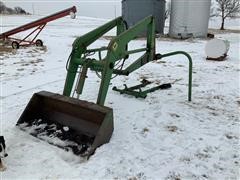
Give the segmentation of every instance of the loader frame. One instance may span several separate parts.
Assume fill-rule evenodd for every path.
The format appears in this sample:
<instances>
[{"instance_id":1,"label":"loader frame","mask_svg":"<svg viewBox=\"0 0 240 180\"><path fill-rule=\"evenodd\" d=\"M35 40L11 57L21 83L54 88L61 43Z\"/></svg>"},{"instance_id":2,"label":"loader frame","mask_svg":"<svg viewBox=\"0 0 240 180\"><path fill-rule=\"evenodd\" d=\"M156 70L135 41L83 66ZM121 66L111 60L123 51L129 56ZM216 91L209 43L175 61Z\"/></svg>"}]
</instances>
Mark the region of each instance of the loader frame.
<instances>
[{"instance_id":1,"label":"loader frame","mask_svg":"<svg viewBox=\"0 0 240 180\"><path fill-rule=\"evenodd\" d=\"M121 17L117 18L94 30L83 36L79 37L74 41L72 51L69 57L67 65L67 75L63 92L63 95L44 91L34 94L18 121L17 124L21 129L26 131L31 126L31 134L41 139L45 139L44 136L47 135L58 138L63 141L67 140L67 142L58 144L47 140L47 142L67 150L71 150L74 154L89 158L93 154L97 147L109 142L113 132L114 127L113 118L113 109L104 106L105 101L112 77L118 75L123 75L127 76L131 73L143 66L149 62L171 56L181 54L186 56L189 61L189 79L188 100L191 101L192 75L192 60L189 54L183 51L179 51L162 54L156 54L155 49L155 21L153 17L149 16L141 21L130 29L126 29L126 24ZM70 97L74 91L78 96L82 94L87 74L88 69L95 71L101 77L101 81L96 104L94 103ZM152 82L143 79L141 84L130 87L125 86L125 89L120 90L116 88L113 88L121 93L144 98L150 93L160 89L170 88L172 84L164 84L143 91L139 90ZM110 42L107 47L102 47L93 49L89 49L90 45L114 27L118 28L115 37ZM132 50L128 50L128 43L138 37L143 32L147 33L146 42L146 47ZM124 66L124 62L129 59L129 55L141 52L144 54L126 67ZM99 59L92 58L92 53L98 53ZM102 51L107 51L106 57L102 58ZM78 73L78 80L75 80ZM77 84L74 86L74 81Z\"/></svg>"},{"instance_id":2,"label":"loader frame","mask_svg":"<svg viewBox=\"0 0 240 180\"><path fill-rule=\"evenodd\" d=\"M131 28L126 30L126 24L122 17L119 17L92 31L78 38L74 41L72 51L69 57L67 69L68 70L64 88L63 95L67 96L71 96L73 89L74 83L79 67L81 67L80 77L78 83L76 90L78 94L82 94L83 89L88 69L101 73L101 82L99 90L96 104L103 105L105 101L111 79L113 74L118 75L123 75L127 76L134 71L138 69L149 62L163 58L169 56L180 54L184 55L188 58L189 62L189 79L188 100L191 101L192 81L192 61L191 56L187 53L183 51L178 51L165 54L156 54L155 49L155 21L153 16L149 16L144 19ZM91 44L101 37L106 33L115 27L117 28L117 32L115 37L111 40L108 46L94 49L87 49ZM146 47L138 49L128 51L127 47L130 41L135 39L145 31L147 32L146 41L147 39ZM144 54L130 65L124 69L115 69L115 63L123 59L127 60L130 54L138 53L140 52L144 52ZM99 53L99 59L88 58L89 53ZM107 51L106 57L102 59L101 54L102 51Z\"/></svg>"}]
</instances>

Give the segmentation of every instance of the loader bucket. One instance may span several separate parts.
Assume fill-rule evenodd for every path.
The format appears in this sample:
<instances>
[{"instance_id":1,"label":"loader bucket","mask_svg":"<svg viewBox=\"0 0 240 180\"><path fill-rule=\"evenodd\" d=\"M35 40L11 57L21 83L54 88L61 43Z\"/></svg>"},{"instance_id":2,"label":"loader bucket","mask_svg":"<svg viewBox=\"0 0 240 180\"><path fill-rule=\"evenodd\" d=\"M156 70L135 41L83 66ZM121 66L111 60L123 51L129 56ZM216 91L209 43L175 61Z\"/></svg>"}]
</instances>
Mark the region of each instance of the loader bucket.
<instances>
[{"instance_id":1,"label":"loader bucket","mask_svg":"<svg viewBox=\"0 0 240 180\"><path fill-rule=\"evenodd\" d=\"M113 110L110 108L85 101L80 100L57 94L45 91L40 91L42 92L35 93L17 122L17 126L34 136L49 143L64 149L68 151L72 150L74 154L88 157L93 154L96 148L105 143L108 143L111 137L113 130Z\"/></svg>"}]
</instances>

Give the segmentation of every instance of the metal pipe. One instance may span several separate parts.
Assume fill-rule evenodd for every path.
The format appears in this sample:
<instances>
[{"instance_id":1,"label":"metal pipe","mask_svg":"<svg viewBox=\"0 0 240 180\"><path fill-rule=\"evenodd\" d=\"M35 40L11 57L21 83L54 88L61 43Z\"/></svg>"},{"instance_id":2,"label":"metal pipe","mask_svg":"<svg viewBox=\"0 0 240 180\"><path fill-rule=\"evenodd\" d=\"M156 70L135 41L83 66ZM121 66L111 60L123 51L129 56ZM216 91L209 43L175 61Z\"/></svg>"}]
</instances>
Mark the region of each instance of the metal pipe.
<instances>
[{"instance_id":1,"label":"metal pipe","mask_svg":"<svg viewBox=\"0 0 240 180\"><path fill-rule=\"evenodd\" d=\"M161 59L165 57L176 55L180 54L184 55L188 58L189 62L189 75L188 90L188 101L191 101L192 93L192 66L193 62L192 64L192 59L190 55L187 53L183 51L174 51L176 52L172 52L164 54L157 54L155 58L156 60Z\"/></svg>"},{"instance_id":2,"label":"metal pipe","mask_svg":"<svg viewBox=\"0 0 240 180\"><path fill-rule=\"evenodd\" d=\"M126 55L137 53L141 52L146 51L149 49L147 48L142 48L138 49L129 51L126 52Z\"/></svg>"},{"instance_id":3,"label":"metal pipe","mask_svg":"<svg viewBox=\"0 0 240 180\"><path fill-rule=\"evenodd\" d=\"M33 39L32 40L33 43L34 41L40 33L44 28L46 25L47 24L45 24L41 26L39 32L37 32L37 33Z\"/></svg>"},{"instance_id":4,"label":"metal pipe","mask_svg":"<svg viewBox=\"0 0 240 180\"><path fill-rule=\"evenodd\" d=\"M108 47L102 47L100 48L90 49L86 50L86 53L88 53L100 51L104 51L108 50Z\"/></svg>"}]
</instances>

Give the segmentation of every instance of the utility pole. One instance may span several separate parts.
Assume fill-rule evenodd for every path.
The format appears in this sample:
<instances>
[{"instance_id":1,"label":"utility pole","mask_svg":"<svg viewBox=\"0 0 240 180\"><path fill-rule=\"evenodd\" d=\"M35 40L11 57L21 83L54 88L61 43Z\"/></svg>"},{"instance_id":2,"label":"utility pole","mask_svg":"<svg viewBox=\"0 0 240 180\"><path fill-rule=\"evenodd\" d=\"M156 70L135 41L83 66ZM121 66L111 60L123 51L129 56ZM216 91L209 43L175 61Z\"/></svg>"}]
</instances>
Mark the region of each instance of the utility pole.
<instances>
[{"instance_id":1,"label":"utility pole","mask_svg":"<svg viewBox=\"0 0 240 180\"><path fill-rule=\"evenodd\" d=\"M32 10L33 16L35 14L34 5L34 3L32 3Z\"/></svg>"},{"instance_id":2,"label":"utility pole","mask_svg":"<svg viewBox=\"0 0 240 180\"><path fill-rule=\"evenodd\" d=\"M114 9L115 19L117 16L117 9L116 5L114 5Z\"/></svg>"}]
</instances>

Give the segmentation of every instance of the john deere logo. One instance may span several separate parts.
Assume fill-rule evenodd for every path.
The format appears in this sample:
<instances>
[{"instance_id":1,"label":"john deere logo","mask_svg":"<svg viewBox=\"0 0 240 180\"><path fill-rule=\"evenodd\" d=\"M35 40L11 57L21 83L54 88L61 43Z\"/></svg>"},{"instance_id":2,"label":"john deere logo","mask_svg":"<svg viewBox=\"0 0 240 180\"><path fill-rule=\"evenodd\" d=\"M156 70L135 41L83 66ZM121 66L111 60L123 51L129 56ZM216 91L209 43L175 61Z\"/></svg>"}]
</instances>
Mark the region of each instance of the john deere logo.
<instances>
[{"instance_id":1,"label":"john deere logo","mask_svg":"<svg viewBox=\"0 0 240 180\"><path fill-rule=\"evenodd\" d=\"M115 42L112 47L113 50L115 51L116 50L118 46L117 42Z\"/></svg>"}]
</instances>

